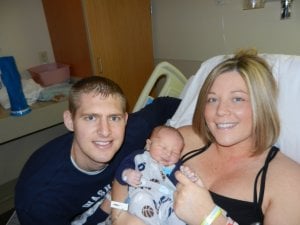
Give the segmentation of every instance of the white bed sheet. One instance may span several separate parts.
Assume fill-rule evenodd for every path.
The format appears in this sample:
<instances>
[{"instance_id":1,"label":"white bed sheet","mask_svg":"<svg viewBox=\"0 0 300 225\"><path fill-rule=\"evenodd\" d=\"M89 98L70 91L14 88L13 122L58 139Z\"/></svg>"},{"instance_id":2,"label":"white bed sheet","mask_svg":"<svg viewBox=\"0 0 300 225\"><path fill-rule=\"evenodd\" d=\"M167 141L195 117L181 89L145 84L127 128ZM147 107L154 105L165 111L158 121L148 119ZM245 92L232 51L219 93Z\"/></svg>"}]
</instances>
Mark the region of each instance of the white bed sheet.
<instances>
[{"instance_id":1,"label":"white bed sheet","mask_svg":"<svg viewBox=\"0 0 300 225\"><path fill-rule=\"evenodd\" d=\"M281 132L278 140L276 144L281 150L285 154L299 163L300 163L300 104L300 56L276 54L261 54L262 57L265 58L272 68L273 75L278 83L279 91L278 108L281 121ZM220 55L221 56L216 56L202 63L201 66L195 75L190 78L185 87L181 95L182 101L174 115L167 123L172 126L178 127L191 124L198 94L205 79L209 72L219 63L230 56Z\"/></svg>"}]
</instances>

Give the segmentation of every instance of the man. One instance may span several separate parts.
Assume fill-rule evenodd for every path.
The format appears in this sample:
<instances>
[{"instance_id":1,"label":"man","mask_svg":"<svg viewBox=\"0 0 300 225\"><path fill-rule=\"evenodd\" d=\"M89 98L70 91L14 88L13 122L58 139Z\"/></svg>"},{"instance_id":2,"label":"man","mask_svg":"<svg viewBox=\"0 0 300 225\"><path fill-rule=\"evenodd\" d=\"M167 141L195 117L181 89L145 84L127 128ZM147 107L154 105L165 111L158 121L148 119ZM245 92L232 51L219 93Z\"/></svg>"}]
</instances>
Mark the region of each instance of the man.
<instances>
[{"instance_id":1,"label":"man","mask_svg":"<svg viewBox=\"0 0 300 225\"><path fill-rule=\"evenodd\" d=\"M21 224L28 225L54 224L58 225L71 224L98 224L105 221L110 211L110 191L115 171L120 161L134 149L143 147L145 140L155 126L165 123L167 119L171 117L179 104L179 100L170 98L161 98L142 110L129 116L126 112L126 99L120 87L112 81L104 77L92 76L81 80L74 84L69 94L69 109L64 112L64 124L71 132L55 139L39 149L33 154L23 168L16 187L16 193L15 208ZM122 146L125 133L125 141ZM125 132L126 122L128 124Z\"/></svg>"}]
</instances>

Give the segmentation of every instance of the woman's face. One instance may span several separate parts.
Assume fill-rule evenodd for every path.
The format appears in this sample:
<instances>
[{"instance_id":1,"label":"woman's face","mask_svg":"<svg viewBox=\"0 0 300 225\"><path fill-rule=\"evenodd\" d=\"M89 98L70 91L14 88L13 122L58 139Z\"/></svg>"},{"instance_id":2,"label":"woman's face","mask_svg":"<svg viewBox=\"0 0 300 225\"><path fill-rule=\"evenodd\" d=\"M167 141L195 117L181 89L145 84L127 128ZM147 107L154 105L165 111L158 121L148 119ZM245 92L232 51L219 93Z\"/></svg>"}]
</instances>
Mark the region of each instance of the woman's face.
<instances>
[{"instance_id":1,"label":"woman's face","mask_svg":"<svg viewBox=\"0 0 300 225\"><path fill-rule=\"evenodd\" d=\"M250 97L245 82L237 71L231 71L219 75L214 82L208 94L204 113L206 122L209 129L218 144L227 147L233 146L239 144L253 145L252 120L252 111Z\"/></svg>"}]
</instances>

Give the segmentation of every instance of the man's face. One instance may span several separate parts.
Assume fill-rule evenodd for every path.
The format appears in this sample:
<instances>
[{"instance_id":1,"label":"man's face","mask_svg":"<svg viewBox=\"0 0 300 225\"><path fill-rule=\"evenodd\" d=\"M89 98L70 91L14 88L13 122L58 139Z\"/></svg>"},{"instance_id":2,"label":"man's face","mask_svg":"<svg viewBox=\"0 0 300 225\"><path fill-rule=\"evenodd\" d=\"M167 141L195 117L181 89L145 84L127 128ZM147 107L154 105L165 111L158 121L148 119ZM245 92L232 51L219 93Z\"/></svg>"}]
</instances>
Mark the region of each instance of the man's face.
<instances>
[{"instance_id":1,"label":"man's face","mask_svg":"<svg viewBox=\"0 0 300 225\"><path fill-rule=\"evenodd\" d=\"M107 98L100 95L95 95L93 92L88 94L84 94L79 98L80 103L78 108L74 117L72 118L70 113L67 110L64 115L65 124L69 130L74 131L74 139L71 154L77 165L82 169L89 171L93 171L101 169L109 162L119 149L124 139L125 128L128 116L122 109L122 100L118 97L109 95Z\"/></svg>"}]
</instances>

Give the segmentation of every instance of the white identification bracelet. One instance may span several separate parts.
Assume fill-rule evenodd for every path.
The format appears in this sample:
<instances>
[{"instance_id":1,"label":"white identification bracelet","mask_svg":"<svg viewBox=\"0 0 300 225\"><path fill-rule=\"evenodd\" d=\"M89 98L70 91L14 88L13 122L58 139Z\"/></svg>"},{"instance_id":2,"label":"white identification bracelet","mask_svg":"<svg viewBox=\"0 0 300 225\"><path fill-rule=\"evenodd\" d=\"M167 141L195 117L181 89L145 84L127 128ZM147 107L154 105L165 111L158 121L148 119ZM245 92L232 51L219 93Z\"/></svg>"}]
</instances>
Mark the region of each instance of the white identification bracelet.
<instances>
[{"instance_id":1,"label":"white identification bracelet","mask_svg":"<svg viewBox=\"0 0 300 225\"><path fill-rule=\"evenodd\" d=\"M211 225L222 213L222 209L218 206L216 205L210 213L201 224L202 225Z\"/></svg>"},{"instance_id":2,"label":"white identification bracelet","mask_svg":"<svg viewBox=\"0 0 300 225\"><path fill-rule=\"evenodd\" d=\"M127 211L128 209L128 204L127 203L123 203L114 201L111 201L111 208L121 209L122 210Z\"/></svg>"}]
</instances>

